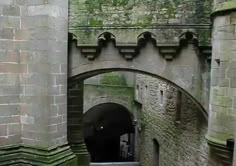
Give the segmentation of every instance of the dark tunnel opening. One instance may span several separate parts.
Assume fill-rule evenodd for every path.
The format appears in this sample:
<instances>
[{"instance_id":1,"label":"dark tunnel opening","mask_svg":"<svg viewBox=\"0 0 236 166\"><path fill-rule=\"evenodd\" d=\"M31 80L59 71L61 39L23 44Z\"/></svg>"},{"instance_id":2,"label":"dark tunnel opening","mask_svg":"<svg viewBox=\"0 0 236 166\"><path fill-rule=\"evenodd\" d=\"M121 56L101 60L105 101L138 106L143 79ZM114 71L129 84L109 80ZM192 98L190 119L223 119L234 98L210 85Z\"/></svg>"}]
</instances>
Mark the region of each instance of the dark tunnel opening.
<instances>
[{"instance_id":1,"label":"dark tunnel opening","mask_svg":"<svg viewBox=\"0 0 236 166\"><path fill-rule=\"evenodd\" d=\"M95 106L88 111L84 115L84 120L83 124L84 130L84 136L85 142L91 158L91 162L117 162L134 161L134 152L135 146L134 148L135 140L134 131L135 131L134 127L131 113L124 107L118 104L112 103L106 103Z\"/></svg>"}]
</instances>

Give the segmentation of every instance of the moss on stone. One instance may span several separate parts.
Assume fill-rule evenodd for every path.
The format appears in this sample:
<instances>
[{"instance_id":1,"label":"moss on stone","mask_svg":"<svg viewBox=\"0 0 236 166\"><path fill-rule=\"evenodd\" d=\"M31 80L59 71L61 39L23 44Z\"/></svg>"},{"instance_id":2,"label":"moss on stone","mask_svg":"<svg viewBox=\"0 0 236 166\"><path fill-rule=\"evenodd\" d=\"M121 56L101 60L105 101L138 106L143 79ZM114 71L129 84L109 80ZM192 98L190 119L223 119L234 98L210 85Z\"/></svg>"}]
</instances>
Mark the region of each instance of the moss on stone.
<instances>
[{"instance_id":1,"label":"moss on stone","mask_svg":"<svg viewBox=\"0 0 236 166\"><path fill-rule=\"evenodd\" d=\"M205 23L210 23L209 18L211 10L211 4L212 0L205 0L201 1L197 0L192 1L184 0L184 2L179 0L175 1L170 0L162 1L151 0L147 1L125 0L71 0L70 5L70 27L89 26L121 26L130 27L134 26L141 27L146 27L159 24L163 25L164 24L173 23L180 23L183 21L188 24Z\"/></svg>"},{"instance_id":2,"label":"moss on stone","mask_svg":"<svg viewBox=\"0 0 236 166\"><path fill-rule=\"evenodd\" d=\"M214 8L214 13L217 12L221 12L229 10L236 10L236 1L234 0L230 1L228 1L223 3L219 5Z\"/></svg>"},{"instance_id":3,"label":"moss on stone","mask_svg":"<svg viewBox=\"0 0 236 166\"><path fill-rule=\"evenodd\" d=\"M91 26L95 26L93 27L98 26L102 26L103 24L102 20L98 20L94 18L92 18L91 20L90 18L89 25Z\"/></svg>"},{"instance_id":4,"label":"moss on stone","mask_svg":"<svg viewBox=\"0 0 236 166\"><path fill-rule=\"evenodd\" d=\"M101 84L114 85L121 85L125 86L127 85L126 82L125 78L122 76L116 75L112 73L111 73L104 75L101 79L101 81L100 79Z\"/></svg>"}]
</instances>

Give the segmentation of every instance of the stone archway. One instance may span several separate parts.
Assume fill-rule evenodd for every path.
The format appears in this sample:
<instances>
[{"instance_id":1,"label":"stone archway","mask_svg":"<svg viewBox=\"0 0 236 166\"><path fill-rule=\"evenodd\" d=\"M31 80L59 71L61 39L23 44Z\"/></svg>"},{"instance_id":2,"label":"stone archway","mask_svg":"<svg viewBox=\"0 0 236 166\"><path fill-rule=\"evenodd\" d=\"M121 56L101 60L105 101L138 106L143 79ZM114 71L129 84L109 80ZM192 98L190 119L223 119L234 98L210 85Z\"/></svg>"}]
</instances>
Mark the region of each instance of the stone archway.
<instances>
[{"instance_id":1,"label":"stone archway","mask_svg":"<svg viewBox=\"0 0 236 166\"><path fill-rule=\"evenodd\" d=\"M89 111L89 110L97 105L101 104L110 103L122 105L124 107L128 110L129 110L133 109L130 107L132 107L130 103L128 103L125 101L121 99L115 98L117 97L109 96L101 96L103 97L98 97L97 99L92 101L92 102L87 105L86 104L85 102L84 104L84 108L83 113L85 113Z\"/></svg>"},{"instance_id":2,"label":"stone archway","mask_svg":"<svg viewBox=\"0 0 236 166\"><path fill-rule=\"evenodd\" d=\"M85 165L89 163L88 151L86 150L86 146L84 140L83 128L82 124L83 118L83 108L84 110L83 103L83 80L89 77L95 76L95 75L113 71L131 71L135 72L142 73L153 76L157 78L161 78L160 77L151 73L146 73L146 72L128 69L115 69L109 68L111 69L93 71L81 74L79 77L73 77L69 79L69 89L68 93L69 97L68 102L68 140L71 145L72 149L77 155L80 160L80 165ZM190 94L183 89L173 83L171 84L175 86L178 88L186 95L190 97L198 106L205 117L207 120L207 113L198 101Z\"/></svg>"},{"instance_id":3,"label":"stone archway","mask_svg":"<svg viewBox=\"0 0 236 166\"><path fill-rule=\"evenodd\" d=\"M208 62L209 51L209 47L203 47L198 44L198 39L197 34L188 31L181 34L175 42L169 45L162 45L154 33L148 32L144 32L138 35L136 43L117 43L115 35L109 32L105 32L98 35L96 44L83 44L76 40L76 37L70 34L69 61L69 77L74 80L77 79L81 80L104 72L125 70L123 71L135 71L161 78L171 83L187 93L201 106L203 110L208 110L209 92L208 94L209 86L209 66Z\"/></svg>"},{"instance_id":4,"label":"stone archway","mask_svg":"<svg viewBox=\"0 0 236 166\"><path fill-rule=\"evenodd\" d=\"M114 71L127 71L136 72L149 75L166 81L176 87L192 100L193 100L207 119L208 114L206 110L208 109L208 94L209 70L208 57L209 53L204 51L210 49L198 45L198 39L196 34L191 32L185 32L178 37L179 41L172 45L162 45L158 43L158 40L152 32L145 32L137 36L137 43L127 44L116 43L116 36L108 32L98 35L98 44L92 45L81 44L71 36L69 46L69 69L68 73L69 77L69 89L68 122L68 140L77 156L87 156L86 147L83 140L82 128L83 106L83 80L96 75Z\"/></svg>"},{"instance_id":5,"label":"stone archway","mask_svg":"<svg viewBox=\"0 0 236 166\"><path fill-rule=\"evenodd\" d=\"M134 147L135 143L133 138L134 138L135 127L133 121L133 116L128 109L119 104L111 103L102 103L104 104L99 104L93 107L87 111L84 115L83 120L83 124L84 138L89 152L91 157L91 162L112 162L133 161L134 159Z\"/></svg>"}]
</instances>

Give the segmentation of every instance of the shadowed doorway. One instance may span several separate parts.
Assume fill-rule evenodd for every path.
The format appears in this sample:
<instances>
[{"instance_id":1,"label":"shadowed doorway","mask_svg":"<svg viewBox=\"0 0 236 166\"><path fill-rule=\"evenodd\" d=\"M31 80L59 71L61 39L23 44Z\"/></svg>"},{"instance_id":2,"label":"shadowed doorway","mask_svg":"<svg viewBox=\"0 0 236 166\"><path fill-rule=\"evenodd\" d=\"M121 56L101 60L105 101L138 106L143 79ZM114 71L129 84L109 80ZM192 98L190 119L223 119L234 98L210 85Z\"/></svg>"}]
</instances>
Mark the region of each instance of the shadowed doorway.
<instances>
[{"instance_id":1,"label":"shadowed doorway","mask_svg":"<svg viewBox=\"0 0 236 166\"><path fill-rule=\"evenodd\" d=\"M91 162L115 162L130 161L134 161L134 124L133 126L132 116L128 110L123 106L118 104L112 103L106 103L95 106L85 113L83 121L84 129L84 134L85 142L91 157Z\"/></svg>"}]
</instances>

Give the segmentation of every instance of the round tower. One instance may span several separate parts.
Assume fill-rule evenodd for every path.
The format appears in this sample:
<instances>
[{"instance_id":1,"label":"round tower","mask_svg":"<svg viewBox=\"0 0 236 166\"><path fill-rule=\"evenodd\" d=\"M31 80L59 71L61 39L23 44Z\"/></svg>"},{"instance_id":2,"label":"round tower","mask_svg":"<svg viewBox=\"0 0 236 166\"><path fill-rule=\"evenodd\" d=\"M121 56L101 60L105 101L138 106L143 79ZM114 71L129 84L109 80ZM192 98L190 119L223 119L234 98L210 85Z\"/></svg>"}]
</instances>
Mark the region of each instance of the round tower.
<instances>
[{"instance_id":1,"label":"round tower","mask_svg":"<svg viewBox=\"0 0 236 166\"><path fill-rule=\"evenodd\" d=\"M209 113L209 124L207 138L208 141L211 146L211 149L215 150L214 154L217 158L226 163L232 162L232 154L234 141L233 140L235 131L234 126L236 126L235 120L236 112L236 0L214 0L214 6L212 16L213 25L212 38L212 50L211 77L211 83ZM218 155L223 153L227 153L224 155ZM224 156L223 158L218 156Z\"/></svg>"}]
</instances>

